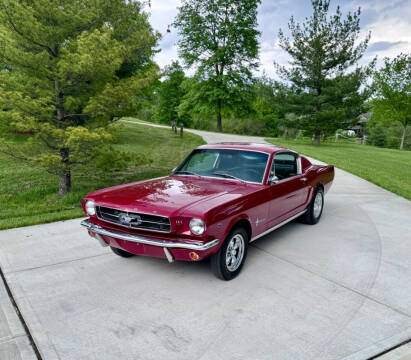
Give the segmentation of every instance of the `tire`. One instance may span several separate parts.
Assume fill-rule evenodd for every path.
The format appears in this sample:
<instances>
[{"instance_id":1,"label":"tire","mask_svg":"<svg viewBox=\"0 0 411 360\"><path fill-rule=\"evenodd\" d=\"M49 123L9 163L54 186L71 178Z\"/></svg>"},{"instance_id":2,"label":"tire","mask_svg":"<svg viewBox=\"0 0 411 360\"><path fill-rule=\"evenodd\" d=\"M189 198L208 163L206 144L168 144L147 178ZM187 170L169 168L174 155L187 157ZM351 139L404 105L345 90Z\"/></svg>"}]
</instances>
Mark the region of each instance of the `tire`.
<instances>
[{"instance_id":1,"label":"tire","mask_svg":"<svg viewBox=\"0 0 411 360\"><path fill-rule=\"evenodd\" d=\"M302 215L301 220L302 222L306 224L313 225L317 223L320 219L323 211L324 205L324 192L322 188L323 187L318 187L314 193L306 212Z\"/></svg>"},{"instance_id":2,"label":"tire","mask_svg":"<svg viewBox=\"0 0 411 360\"><path fill-rule=\"evenodd\" d=\"M127 258L135 256L134 254L128 252L118 248L112 247L110 247L113 252L114 253L119 256L125 258Z\"/></svg>"},{"instance_id":3,"label":"tire","mask_svg":"<svg viewBox=\"0 0 411 360\"><path fill-rule=\"evenodd\" d=\"M249 236L243 227L236 227L229 234L217 253L211 257L211 270L217 278L228 281L236 277L240 272L246 259L249 240ZM230 250L232 255L227 255Z\"/></svg>"}]
</instances>

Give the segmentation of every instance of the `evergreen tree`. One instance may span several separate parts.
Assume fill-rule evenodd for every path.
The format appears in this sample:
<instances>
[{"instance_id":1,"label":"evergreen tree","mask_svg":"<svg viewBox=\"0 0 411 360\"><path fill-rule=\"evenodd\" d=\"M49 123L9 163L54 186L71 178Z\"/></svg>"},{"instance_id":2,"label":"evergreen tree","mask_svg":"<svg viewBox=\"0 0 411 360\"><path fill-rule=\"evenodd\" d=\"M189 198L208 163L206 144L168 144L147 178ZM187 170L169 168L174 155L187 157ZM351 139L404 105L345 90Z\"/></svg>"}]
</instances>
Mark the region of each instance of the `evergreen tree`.
<instances>
[{"instance_id":1,"label":"evergreen tree","mask_svg":"<svg viewBox=\"0 0 411 360\"><path fill-rule=\"evenodd\" d=\"M5 64L6 69L0 71L0 150L15 157L41 166L50 172L59 176L59 194L64 196L71 188L71 172L73 167L87 164L98 157L102 161L103 151L112 138L106 127L115 117L134 114L138 106L138 97L156 76L157 68L152 59L158 36L151 28L139 2L123 0L60 0L0 0L0 63ZM27 152L7 140L9 133L23 131L34 134Z\"/></svg>"},{"instance_id":2,"label":"evergreen tree","mask_svg":"<svg viewBox=\"0 0 411 360\"><path fill-rule=\"evenodd\" d=\"M198 103L184 104L185 108L194 107L197 112L206 107L217 116L217 130L222 132L222 114L229 111L240 101L241 93L246 91L251 82L252 70L257 68L258 49L257 10L260 0L183 0L174 24L177 28L180 36L179 44L179 51L187 66L196 66L196 82L190 87L191 93L185 100L197 99Z\"/></svg>"},{"instance_id":3,"label":"evergreen tree","mask_svg":"<svg viewBox=\"0 0 411 360\"><path fill-rule=\"evenodd\" d=\"M366 142L372 145L380 147L384 147L386 145L387 137L385 129L382 125L376 125L376 126L370 129L370 133Z\"/></svg>"},{"instance_id":4,"label":"evergreen tree","mask_svg":"<svg viewBox=\"0 0 411 360\"><path fill-rule=\"evenodd\" d=\"M341 10L337 7L335 14L329 17L328 15L330 0L312 0L313 12L311 18L306 18L303 24L298 24L292 16L288 25L291 35L291 40L280 29L279 36L280 46L291 56L290 67L276 65L279 76L290 84L291 92L286 104L288 111L294 113L299 116L300 128L313 135L316 144L320 143L321 135L328 135L340 128L345 128L361 113L363 101L370 95L368 89L362 89L367 78L371 73L375 60L366 67L358 67L358 61L362 56L367 47L370 34L363 41L358 41L360 29L360 9L353 13L349 13L344 20Z\"/></svg>"}]
</instances>

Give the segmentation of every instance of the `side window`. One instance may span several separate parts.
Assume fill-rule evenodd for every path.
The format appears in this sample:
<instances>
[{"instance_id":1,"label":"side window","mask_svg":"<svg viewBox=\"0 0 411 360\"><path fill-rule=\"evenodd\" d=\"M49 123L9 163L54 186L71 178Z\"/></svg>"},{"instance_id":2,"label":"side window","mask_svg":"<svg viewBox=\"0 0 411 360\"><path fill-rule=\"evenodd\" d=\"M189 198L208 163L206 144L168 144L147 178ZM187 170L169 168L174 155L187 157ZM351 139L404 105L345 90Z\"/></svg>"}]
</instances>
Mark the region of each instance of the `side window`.
<instances>
[{"instance_id":1,"label":"side window","mask_svg":"<svg viewBox=\"0 0 411 360\"><path fill-rule=\"evenodd\" d=\"M298 172L297 167L297 159L296 155L289 153L278 153L280 154L275 154L274 159L274 170L275 174L279 180L285 179L294 176L296 176Z\"/></svg>"}]
</instances>

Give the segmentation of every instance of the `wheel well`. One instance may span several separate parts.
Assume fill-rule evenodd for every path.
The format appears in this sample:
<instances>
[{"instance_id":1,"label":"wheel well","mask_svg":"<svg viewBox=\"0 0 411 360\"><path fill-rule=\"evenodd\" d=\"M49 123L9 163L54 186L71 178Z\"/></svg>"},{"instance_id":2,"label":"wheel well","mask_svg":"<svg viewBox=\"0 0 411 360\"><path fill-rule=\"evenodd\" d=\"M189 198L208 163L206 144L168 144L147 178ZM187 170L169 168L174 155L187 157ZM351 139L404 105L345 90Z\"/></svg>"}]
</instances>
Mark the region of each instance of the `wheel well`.
<instances>
[{"instance_id":1,"label":"wheel well","mask_svg":"<svg viewBox=\"0 0 411 360\"><path fill-rule=\"evenodd\" d=\"M236 227L240 227L244 228L247 233L249 240L251 239L252 231L251 225L249 221L246 219L242 219L238 221L232 226L232 230L233 229Z\"/></svg>"},{"instance_id":2,"label":"wheel well","mask_svg":"<svg viewBox=\"0 0 411 360\"><path fill-rule=\"evenodd\" d=\"M313 202L314 196L315 195L317 190L321 188L323 191L324 193L324 187L320 182L317 186L312 188L312 190L309 200L308 205L309 207L312 200Z\"/></svg>"}]
</instances>

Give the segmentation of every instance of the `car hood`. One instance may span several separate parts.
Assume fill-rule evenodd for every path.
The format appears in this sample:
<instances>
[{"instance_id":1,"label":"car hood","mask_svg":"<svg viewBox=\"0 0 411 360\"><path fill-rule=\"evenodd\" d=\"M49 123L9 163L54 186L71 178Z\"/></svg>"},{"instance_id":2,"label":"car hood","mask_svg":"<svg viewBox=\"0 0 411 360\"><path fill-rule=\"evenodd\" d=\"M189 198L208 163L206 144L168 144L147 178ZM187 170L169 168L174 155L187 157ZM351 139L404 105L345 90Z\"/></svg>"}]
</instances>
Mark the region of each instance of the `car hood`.
<instances>
[{"instance_id":1,"label":"car hood","mask_svg":"<svg viewBox=\"0 0 411 360\"><path fill-rule=\"evenodd\" d=\"M170 176L168 177L160 178L118 186L96 191L88 195L86 199L92 199L97 205L110 207L120 209L131 212L139 212L153 214L170 217L181 213L189 207L200 202L222 196L240 189L247 186L243 183L228 181L221 179L209 179L186 176Z\"/></svg>"}]
</instances>

